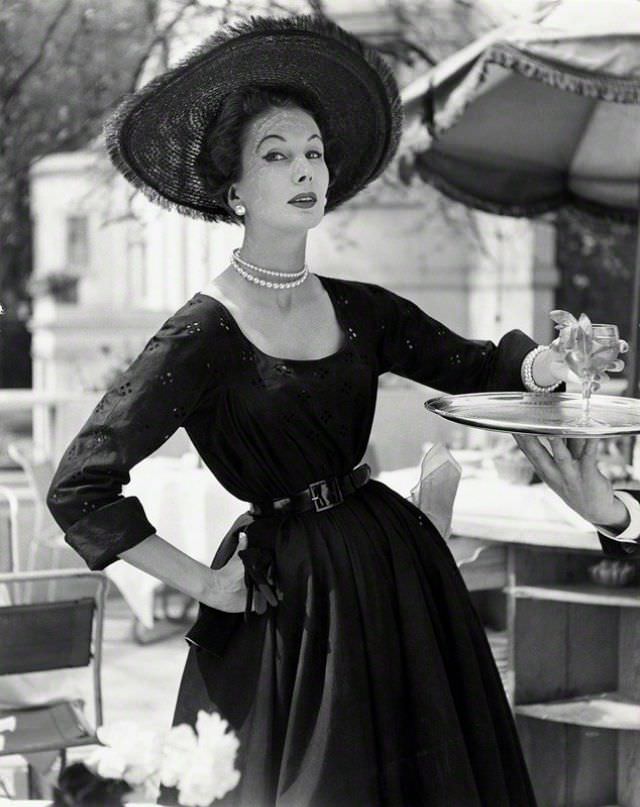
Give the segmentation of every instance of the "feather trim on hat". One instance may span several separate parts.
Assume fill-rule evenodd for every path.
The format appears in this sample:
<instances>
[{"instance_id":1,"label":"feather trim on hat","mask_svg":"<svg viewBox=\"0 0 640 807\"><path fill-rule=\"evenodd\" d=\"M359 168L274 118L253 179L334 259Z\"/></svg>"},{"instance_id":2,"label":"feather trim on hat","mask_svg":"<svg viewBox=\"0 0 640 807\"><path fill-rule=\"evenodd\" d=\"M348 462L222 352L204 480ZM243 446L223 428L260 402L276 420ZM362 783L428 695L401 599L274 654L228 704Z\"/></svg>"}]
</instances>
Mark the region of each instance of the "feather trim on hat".
<instances>
[{"instance_id":1,"label":"feather trim on hat","mask_svg":"<svg viewBox=\"0 0 640 807\"><path fill-rule=\"evenodd\" d=\"M380 79L388 105L389 119L388 142L379 165L344 198L337 200L334 207L356 194L380 175L396 151L401 134L403 118L402 106L396 80L390 67L376 50L323 16L297 15L282 18L253 16L224 26L206 39L181 60L138 90L125 96L105 122L104 132L107 151L112 162L124 177L151 201L168 210L174 210L189 217L211 221L233 221L231 214L211 199L211 207L203 208L180 203L167 197L138 174L127 155L125 134L127 125L136 113L144 114L143 105L160 90L166 90L174 80L182 79L191 72L197 72L201 63L209 59L212 51L229 42L246 37L263 37L273 34L305 31L318 36L325 36L340 43L365 61ZM324 116L329 119L327 126L331 129L330 116ZM334 208L328 205L327 212Z\"/></svg>"}]
</instances>

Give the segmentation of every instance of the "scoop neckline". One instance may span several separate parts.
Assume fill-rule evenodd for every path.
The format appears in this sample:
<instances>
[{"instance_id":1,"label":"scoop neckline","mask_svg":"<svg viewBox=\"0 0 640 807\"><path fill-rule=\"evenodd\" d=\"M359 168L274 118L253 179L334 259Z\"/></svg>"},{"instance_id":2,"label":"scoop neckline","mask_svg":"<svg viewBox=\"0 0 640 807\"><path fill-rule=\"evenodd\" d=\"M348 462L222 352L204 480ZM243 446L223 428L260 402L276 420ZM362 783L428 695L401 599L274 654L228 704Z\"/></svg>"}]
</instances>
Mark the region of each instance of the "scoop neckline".
<instances>
[{"instance_id":1,"label":"scoop neckline","mask_svg":"<svg viewBox=\"0 0 640 807\"><path fill-rule=\"evenodd\" d=\"M223 309L239 336L253 351L269 360L286 364L312 364L329 360L337 357L347 350L349 342L345 326L336 304L326 277L315 274L327 293L343 338L343 342L339 349L323 357L306 359L279 357L274 356L263 351L248 338L238 323L235 317L224 303L216 297L201 291L196 292L196 296L205 297L215 302L219 307Z\"/></svg>"}]
</instances>

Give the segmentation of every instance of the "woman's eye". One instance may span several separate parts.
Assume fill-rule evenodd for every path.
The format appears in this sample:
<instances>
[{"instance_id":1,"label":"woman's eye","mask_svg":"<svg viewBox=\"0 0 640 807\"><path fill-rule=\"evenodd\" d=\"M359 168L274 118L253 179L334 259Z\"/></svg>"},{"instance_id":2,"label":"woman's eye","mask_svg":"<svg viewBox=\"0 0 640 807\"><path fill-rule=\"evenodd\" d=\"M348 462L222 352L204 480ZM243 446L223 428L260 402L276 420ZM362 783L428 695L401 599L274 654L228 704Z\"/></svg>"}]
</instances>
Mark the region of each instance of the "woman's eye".
<instances>
[{"instance_id":1,"label":"woman's eye","mask_svg":"<svg viewBox=\"0 0 640 807\"><path fill-rule=\"evenodd\" d=\"M281 153L276 151L268 152L263 158L268 161L280 161L281 159L285 159L285 155Z\"/></svg>"},{"instance_id":2,"label":"woman's eye","mask_svg":"<svg viewBox=\"0 0 640 807\"><path fill-rule=\"evenodd\" d=\"M315 149L308 152L307 153L307 157L313 159L322 159L323 157L323 153Z\"/></svg>"}]
</instances>

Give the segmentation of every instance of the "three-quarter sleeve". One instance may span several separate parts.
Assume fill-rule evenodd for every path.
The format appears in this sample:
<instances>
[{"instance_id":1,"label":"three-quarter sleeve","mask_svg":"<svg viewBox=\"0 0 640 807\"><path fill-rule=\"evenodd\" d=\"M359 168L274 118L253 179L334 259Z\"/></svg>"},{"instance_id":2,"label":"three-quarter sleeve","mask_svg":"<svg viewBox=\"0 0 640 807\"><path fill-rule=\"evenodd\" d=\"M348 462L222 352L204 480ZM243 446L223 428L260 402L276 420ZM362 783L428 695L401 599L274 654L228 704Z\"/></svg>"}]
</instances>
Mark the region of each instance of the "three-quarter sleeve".
<instances>
[{"instance_id":1,"label":"three-quarter sleeve","mask_svg":"<svg viewBox=\"0 0 640 807\"><path fill-rule=\"evenodd\" d=\"M378 320L378 364L380 373L390 372L451 394L506 390L524 390L521 373L523 358L538 344L521 331L513 330L505 334L497 345L490 341L473 340L462 337L428 315L413 302L380 287L373 287L375 291L376 313Z\"/></svg>"},{"instance_id":2,"label":"three-quarter sleeve","mask_svg":"<svg viewBox=\"0 0 640 807\"><path fill-rule=\"evenodd\" d=\"M167 320L129 367L106 393L63 455L49 489L47 503L54 517L64 532L66 540L80 555L91 569L102 569L118 558L119 553L137 544L155 532L136 497L123 496L121 488L130 481L130 469L155 450L173 434L198 407L211 386L211 338L204 323L196 320L188 304Z\"/></svg>"}]
</instances>

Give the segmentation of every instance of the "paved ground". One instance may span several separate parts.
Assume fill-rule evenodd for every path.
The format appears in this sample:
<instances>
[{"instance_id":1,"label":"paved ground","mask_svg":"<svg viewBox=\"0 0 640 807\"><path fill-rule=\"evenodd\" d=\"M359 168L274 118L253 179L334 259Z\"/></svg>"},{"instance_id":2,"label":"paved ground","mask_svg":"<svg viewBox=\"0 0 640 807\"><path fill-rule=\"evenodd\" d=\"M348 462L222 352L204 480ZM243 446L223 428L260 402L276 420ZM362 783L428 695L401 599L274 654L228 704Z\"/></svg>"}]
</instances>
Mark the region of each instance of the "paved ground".
<instances>
[{"instance_id":1,"label":"paved ground","mask_svg":"<svg viewBox=\"0 0 640 807\"><path fill-rule=\"evenodd\" d=\"M170 726L178 687L187 652L187 646L182 633L155 643L142 646L134 641L131 628L132 621L128 610L119 603L110 599L107 606L106 615L103 669L104 722L109 723L123 719L132 720L143 725L163 728Z\"/></svg>"}]
</instances>

